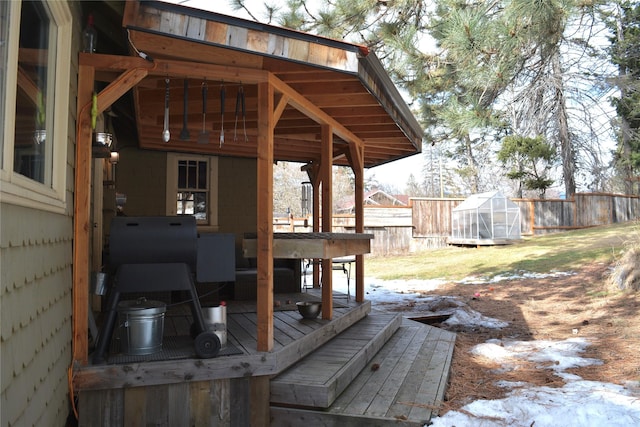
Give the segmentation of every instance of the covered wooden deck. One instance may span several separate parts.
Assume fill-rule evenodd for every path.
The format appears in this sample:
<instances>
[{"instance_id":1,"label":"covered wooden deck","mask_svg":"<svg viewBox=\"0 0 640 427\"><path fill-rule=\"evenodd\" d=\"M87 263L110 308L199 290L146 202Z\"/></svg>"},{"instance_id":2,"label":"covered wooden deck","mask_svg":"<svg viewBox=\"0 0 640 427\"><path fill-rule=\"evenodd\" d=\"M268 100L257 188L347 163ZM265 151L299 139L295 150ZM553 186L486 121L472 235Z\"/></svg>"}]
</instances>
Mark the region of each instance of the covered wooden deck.
<instances>
[{"instance_id":1,"label":"covered wooden deck","mask_svg":"<svg viewBox=\"0 0 640 427\"><path fill-rule=\"evenodd\" d=\"M364 207L357 203L354 234L367 245L366 249L352 250L358 242L349 240L340 251L315 255L301 252L294 257L321 259L322 271L332 271L332 257L354 256L355 299L332 293L331 274L323 279L323 287L303 295L323 301L322 316L315 320L301 320L296 311L277 306L276 301L297 300L301 295L274 295L273 259L277 257L273 226L273 168L277 161L302 162L313 188L313 232L332 233L332 178L334 165L347 166L353 171L355 200L363 200L365 169L421 152L423 131L374 53L366 47L158 1L126 1L121 16L127 52L81 53L78 60L77 108L74 199L73 292L73 362L69 371L71 396L78 396L80 425L160 425L235 426L281 424L281 409L270 408L273 380L284 374L294 377L298 362L320 363L306 358L327 354L331 358L320 364L326 383L296 385L295 389L327 397L317 411L325 412L368 372L368 363L380 363L382 373L398 359L410 370L393 369L386 383L408 384L404 379L428 361L405 365L410 353L395 348L387 362L373 362L372 357L385 353L402 327L397 317L377 318L378 334L366 322L378 315L364 297L364 256L369 246L364 231ZM216 358L200 359L182 354L123 361L108 358L106 364L91 365L88 337L90 266L100 267L102 258L99 248L92 247L103 235L91 236L94 225L92 205L99 216L101 209L92 200L101 179L92 169L92 120L112 107L131 90L133 97L136 137L118 149L136 155L128 168L142 169L153 162L147 152L193 153L213 159L242 159L244 167L224 169L217 186L248 174L255 202L245 204L251 213L239 220L233 211L235 194L226 194L231 202L214 201L217 217L208 227L221 232L251 231L255 233L256 304L240 307L229 302L227 330L230 350ZM223 140L223 128L231 129L228 91L246 102L246 130L243 110L243 141ZM175 351L190 347L184 314L167 314L167 332L174 328L175 339L165 338ZM389 411L351 415L368 425L371 418L398 421ZM430 378L447 378L448 363L440 363L435 368L427 364ZM142 193L158 184L131 179L131 190ZM165 206L163 193L153 215L176 214L175 207ZM214 129L215 137L201 141L195 137L203 129ZM359 336L370 334L370 339L341 340L341 333L354 333ZM453 337L445 336L445 361L450 359ZM177 139L181 123L194 137ZM205 105L217 106L206 116L216 117L203 124ZM161 136L166 129L173 136L168 144ZM415 423L423 423L428 415L415 416ZM409 389L402 385L395 393L400 396ZM318 283L319 268L313 271L314 283ZM366 399L362 396L357 399L362 408ZM437 387L436 400L444 393ZM407 422L413 415L401 414ZM346 411L336 409L334 417Z\"/></svg>"},{"instance_id":2,"label":"covered wooden deck","mask_svg":"<svg viewBox=\"0 0 640 427\"><path fill-rule=\"evenodd\" d=\"M359 303L341 293L334 293L334 316L332 320L302 318L295 308L295 300L321 300L321 289L310 289L299 294L276 294L279 306L274 310L274 349L270 352L256 351L257 329L256 306L254 302L228 302L227 317L228 346L214 359L196 359L190 351L191 340L187 337L191 319L181 305L168 311L165 318L165 341L172 349L162 349L166 353L137 357L132 362L116 354L107 359L107 364L82 367L76 373L75 380L79 387L80 426L102 425L117 426L135 419L142 425L181 425L186 418L200 417L189 422L193 425L250 425L246 411L238 410L252 400L252 378L265 375L272 376L269 384L271 425L340 425L425 425L443 399L449 372L455 335L434 327L407 320L398 315L374 310L369 301ZM153 405L174 407L161 419L150 419ZM231 402L225 402L223 390L231 390ZM183 407L203 407L190 415Z\"/></svg>"}]
</instances>

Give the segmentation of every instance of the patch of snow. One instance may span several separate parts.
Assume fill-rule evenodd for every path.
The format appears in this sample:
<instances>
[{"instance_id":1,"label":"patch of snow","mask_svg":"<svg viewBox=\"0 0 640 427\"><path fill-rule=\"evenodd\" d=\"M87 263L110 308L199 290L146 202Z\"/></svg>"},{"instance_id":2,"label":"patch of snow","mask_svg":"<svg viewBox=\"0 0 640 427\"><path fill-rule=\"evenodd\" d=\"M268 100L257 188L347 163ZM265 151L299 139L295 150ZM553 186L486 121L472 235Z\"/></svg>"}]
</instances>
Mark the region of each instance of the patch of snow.
<instances>
[{"instance_id":1,"label":"patch of snow","mask_svg":"<svg viewBox=\"0 0 640 427\"><path fill-rule=\"evenodd\" d=\"M540 387L522 382L500 381L498 385L510 390L506 398L491 400L479 400L466 405L459 411L450 411L440 417L434 417L429 425L433 427L559 427L594 427L598 426L617 427L640 426L640 381L629 381L623 386L607 383L584 380L577 375L564 372L567 368L600 364L600 360L580 357L590 343L585 338L574 337L563 341L526 341L492 340L474 347L472 351L496 361L502 366L501 370L513 370L518 359L539 363L541 368L553 369L554 373L566 383L562 388ZM422 292L436 289L446 283L444 279L404 281L400 280L387 281L365 278L366 297L374 305L401 304L411 304L415 310L425 311L440 310L444 307L454 312L449 319L466 326L484 326L505 323L498 320L487 318L470 310L464 302L454 297L423 296ZM548 274L519 272L513 275L497 275L493 279L467 278L459 283L484 284L529 278L542 278L568 276L576 273L570 272L552 272ZM346 294L347 288L344 277L334 275L334 289Z\"/></svg>"},{"instance_id":2,"label":"patch of snow","mask_svg":"<svg viewBox=\"0 0 640 427\"><path fill-rule=\"evenodd\" d=\"M440 417L434 417L429 425L433 427L592 427L600 426L615 427L640 426L640 381L629 381L623 386L607 383L584 380L577 375L564 372L567 368L600 364L600 360L580 357L590 343L586 339L576 337L560 341L528 341L492 340L474 347L473 352L497 361L505 371L515 369L515 360L527 360L540 364L540 368L553 369L554 373L566 383L560 388L534 386L525 382L500 381L498 385L509 390L508 395L502 399L475 401L465 406L459 411L450 411ZM485 318L469 309L463 301L454 297L424 296L423 292L436 289L447 282L442 279L429 280L389 281L365 278L366 297L374 305L401 304L410 305L416 310L425 311L452 310L454 321L469 326L484 326L505 323L498 320ZM459 283L486 284L512 280L568 276L576 273L569 272L552 272L548 274L519 272L513 275L498 275L491 279L482 278L467 278ZM334 289L346 294L347 286L343 276L334 276Z\"/></svg>"},{"instance_id":3,"label":"patch of snow","mask_svg":"<svg viewBox=\"0 0 640 427\"><path fill-rule=\"evenodd\" d=\"M449 411L441 417L432 418L431 427L502 427L506 426L519 427L558 427L593 427L597 426L618 427L640 426L640 396L621 386L607 383L581 380L569 381L563 388L537 387L522 387L520 383L506 398L494 400L479 400L463 407L461 411Z\"/></svg>"},{"instance_id":4,"label":"patch of snow","mask_svg":"<svg viewBox=\"0 0 640 427\"><path fill-rule=\"evenodd\" d=\"M589 427L596 426L623 427L640 425L640 388L637 382L624 386L594 381L587 381L576 375L563 372L567 368L603 364L600 360L580 357L589 344L588 340L581 338L571 338L563 341L514 341L493 339L472 348L472 353L484 356L504 365L508 365L510 360L522 359L545 364L539 367L552 369L566 383L562 388L540 387L521 382L499 381L497 385L511 390L505 398L492 400L479 400L465 406L459 411L449 411L441 417L433 418L430 427L502 427L506 426L521 427L554 427L558 426L571 427Z\"/></svg>"},{"instance_id":5,"label":"patch of snow","mask_svg":"<svg viewBox=\"0 0 640 427\"><path fill-rule=\"evenodd\" d=\"M485 316L478 312L473 310L466 306L465 307L461 307L455 310L453 314L446 320L443 323L450 326L455 325L473 327L484 327L492 329L500 329L508 326L508 322L503 321Z\"/></svg>"},{"instance_id":6,"label":"patch of snow","mask_svg":"<svg viewBox=\"0 0 640 427\"><path fill-rule=\"evenodd\" d=\"M560 373L569 368L603 364L600 360L588 358L581 358L577 354L584 352L589 343L585 338L571 338L563 341L550 341L546 340L528 341L516 341L492 339L482 344L477 345L470 351L474 354L489 358L500 363L507 362L511 359L521 359L540 363L539 368L548 368Z\"/></svg>"},{"instance_id":7,"label":"patch of snow","mask_svg":"<svg viewBox=\"0 0 640 427\"><path fill-rule=\"evenodd\" d=\"M473 284L477 285L488 284L493 284L505 281L509 281L527 279L538 279L562 277L570 276L577 274L574 272L561 272L553 271L549 273L537 273L520 270L513 273L504 273L498 274L492 277L480 276L472 276L466 277L454 283L465 284Z\"/></svg>"}]
</instances>

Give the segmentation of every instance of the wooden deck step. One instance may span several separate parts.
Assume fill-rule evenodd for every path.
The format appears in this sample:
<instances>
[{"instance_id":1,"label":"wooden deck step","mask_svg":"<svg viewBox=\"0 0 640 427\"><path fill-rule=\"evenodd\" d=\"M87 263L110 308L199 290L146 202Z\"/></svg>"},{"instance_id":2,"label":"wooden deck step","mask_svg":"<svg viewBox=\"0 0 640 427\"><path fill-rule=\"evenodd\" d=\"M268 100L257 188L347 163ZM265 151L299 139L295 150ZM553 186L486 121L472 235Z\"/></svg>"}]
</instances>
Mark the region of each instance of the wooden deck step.
<instances>
[{"instance_id":1,"label":"wooden deck step","mask_svg":"<svg viewBox=\"0 0 640 427\"><path fill-rule=\"evenodd\" d=\"M307 407L328 408L393 335L403 322L400 314L370 314L347 329L271 380L271 404L303 406Z\"/></svg>"},{"instance_id":2,"label":"wooden deck step","mask_svg":"<svg viewBox=\"0 0 640 427\"><path fill-rule=\"evenodd\" d=\"M272 425L285 426L313 425L322 426L358 426L365 425L375 427L392 426L423 426L427 424L443 400L450 369L456 334L437 328L405 319L403 325L341 394L327 410L271 406Z\"/></svg>"}]
</instances>

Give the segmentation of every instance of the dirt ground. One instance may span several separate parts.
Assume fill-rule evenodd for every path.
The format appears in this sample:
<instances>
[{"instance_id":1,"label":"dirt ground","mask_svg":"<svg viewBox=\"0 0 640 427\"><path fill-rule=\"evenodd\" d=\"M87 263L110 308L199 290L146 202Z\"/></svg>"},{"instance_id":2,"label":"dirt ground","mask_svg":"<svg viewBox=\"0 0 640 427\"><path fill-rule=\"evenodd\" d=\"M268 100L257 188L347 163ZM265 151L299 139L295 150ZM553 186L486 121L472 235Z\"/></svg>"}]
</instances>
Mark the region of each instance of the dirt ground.
<instances>
[{"instance_id":1,"label":"dirt ground","mask_svg":"<svg viewBox=\"0 0 640 427\"><path fill-rule=\"evenodd\" d=\"M605 364L567 370L585 379L622 384L626 381L640 381L640 314L640 292L607 292L606 279L611 267L603 264L584 266L568 276L539 279L525 279L506 281L489 285L449 284L435 291L430 291L428 295L457 296L483 315L508 322L509 326L502 329L475 327L469 331L462 327L446 328L458 333L451 370L450 381L441 413L461 407L477 399L496 399L504 397L505 389L495 385L497 380L525 381L538 386L562 387L565 383L548 369L537 369L533 362L519 362L518 370L498 373L494 370L499 367L494 362L469 353L471 348L492 338L519 340L564 340L575 336L587 338L591 344L583 356L602 360Z\"/></svg>"}]
</instances>

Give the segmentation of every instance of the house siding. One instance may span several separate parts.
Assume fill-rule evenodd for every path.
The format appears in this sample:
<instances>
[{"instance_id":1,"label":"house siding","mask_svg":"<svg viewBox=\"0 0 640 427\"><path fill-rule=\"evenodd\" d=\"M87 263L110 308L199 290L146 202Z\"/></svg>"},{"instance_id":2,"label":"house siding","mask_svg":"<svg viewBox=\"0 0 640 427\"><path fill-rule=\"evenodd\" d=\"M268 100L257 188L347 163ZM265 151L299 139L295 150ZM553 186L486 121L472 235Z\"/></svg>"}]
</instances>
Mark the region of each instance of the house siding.
<instances>
[{"instance_id":1,"label":"house siding","mask_svg":"<svg viewBox=\"0 0 640 427\"><path fill-rule=\"evenodd\" d=\"M68 134L66 141L65 184L66 209L63 214L0 202L0 426L66 426L70 408L68 381L68 371L72 358L72 312L73 206L77 78L81 25L79 3L69 2L74 27L70 63Z\"/></svg>"},{"instance_id":2,"label":"house siding","mask_svg":"<svg viewBox=\"0 0 640 427\"><path fill-rule=\"evenodd\" d=\"M219 161L219 171L218 194L220 232L235 233L240 239L245 232L255 232L257 217L257 167L255 159L232 158L225 158L221 157Z\"/></svg>"},{"instance_id":3,"label":"house siding","mask_svg":"<svg viewBox=\"0 0 640 427\"><path fill-rule=\"evenodd\" d=\"M220 157L219 162L218 205L219 231L225 233L233 233L236 239L235 246L236 266L248 267L247 260L243 258L242 243L244 232L256 232L257 214L257 167L255 159L233 158Z\"/></svg>"},{"instance_id":4,"label":"house siding","mask_svg":"<svg viewBox=\"0 0 640 427\"><path fill-rule=\"evenodd\" d=\"M120 161L117 166L117 192L125 194L127 198L124 208L124 213L128 216L142 216L165 215L166 211L166 153L162 152L147 151L127 146L126 148L121 150Z\"/></svg>"},{"instance_id":5,"label":"house siding","mask_svg":"<svg viewBox=\"0 0 640 427\"><path fill-rule=\"evenodd\" d=\"M72 217L4 204L0 206L2 218L0 228L0 326L0 353L2 368L1 412L2 426L42 425L53 426L64 425L69 411L67 372L71 358L72 329L71 324L72 302L72 242L73 228Z\"/></svg>"}]
</instances>

